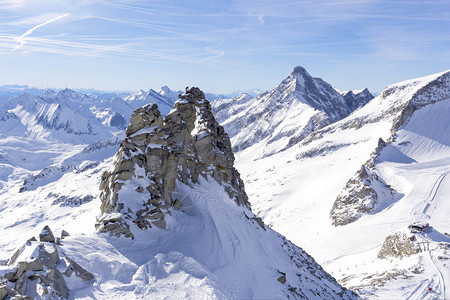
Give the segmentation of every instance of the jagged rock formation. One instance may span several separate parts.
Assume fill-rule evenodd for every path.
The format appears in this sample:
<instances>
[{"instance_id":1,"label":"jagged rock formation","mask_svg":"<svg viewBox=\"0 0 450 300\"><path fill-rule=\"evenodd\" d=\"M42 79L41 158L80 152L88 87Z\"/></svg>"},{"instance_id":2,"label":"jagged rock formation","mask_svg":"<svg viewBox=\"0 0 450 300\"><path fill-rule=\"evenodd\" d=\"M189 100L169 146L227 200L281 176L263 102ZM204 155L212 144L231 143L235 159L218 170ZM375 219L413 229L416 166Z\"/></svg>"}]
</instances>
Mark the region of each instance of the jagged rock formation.
<instances>
[{"instance_id":1,"label":"jagged rock formation","mask_svg":"<svg viewBox=\"0 0 450 300\"><path fill-rule=\"evenodd\" d=\"M356 110L358 108L363 106L375 97L369 92L370 91L366 88L362 90L357 92L352 91L348 91L348 92L342 94L346 103L348 108L352 111Z\"/></svg>"},{"instance_id":2,"label":"jagged rock formation","mask_svg":"<svg viewBox=\"0 0 450 300\"><path fill-rule=\"evenodd\" d=\"M65 255L60 246L60 240L55 238L49 227L45 226L39 236L39 241L34 237L30 238L25 245L17 250L4 266L0 266L0 299L10 296L13 299L32 299L36 296L52 299L59 298L68 299L70 292L66 280L74 275L81 281L92 281L94 276L77 263ZM63 231L62 236L68 236L67 232Z\"/></svg>"},{"instance_id":3,"label":"jagged rock formation","mask_svg":"<svg viewBox=\"0 0 450 300\"><path fill-rule=\"evenodd\" d=\"M132 222L142 229L154 226L166 228L165 216L173 209L181 209L183 204L180 200L172 198L176 180L186 184L197 182L199 176L214 178L218 183L222 184L229 195L238 205L249 206L242 181L233 166L234 158L228 136L220 125L214 120L209 102L205 100L202 92L197 88L192 88L179 96L180 100L176 102L173 110L163 119L156 105L146 105L136 110L133 114L126 132L127 136L122 143L115 157L113 169L103 174L101 183L102 215L97 223L98 232L107 232L116 236L124 235L130 238L134 237L129 228ZM142 205L135 206L136 198ZM129 199L134 199L131 204ZM123 188L125 181L127 186Z\"/></svg>"}]
</instances>

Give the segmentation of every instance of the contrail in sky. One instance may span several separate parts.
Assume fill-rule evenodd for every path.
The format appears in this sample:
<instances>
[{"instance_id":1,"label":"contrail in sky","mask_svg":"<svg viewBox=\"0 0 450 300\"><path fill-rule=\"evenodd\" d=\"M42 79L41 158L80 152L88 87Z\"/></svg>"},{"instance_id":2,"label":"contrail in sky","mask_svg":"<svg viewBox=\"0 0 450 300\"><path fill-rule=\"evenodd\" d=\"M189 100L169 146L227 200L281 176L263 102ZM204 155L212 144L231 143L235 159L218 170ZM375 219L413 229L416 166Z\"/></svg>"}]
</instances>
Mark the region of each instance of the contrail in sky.
<instances>
[{"instance_id":1,"label":"contrail in sky","mask_svg":"<svg viewBox=\"0 0 450 300\"><path fill-rule=\"evenodd\" d=\"M35 26L27 31L19 37L16 40L20 42L21 43L12 50L13 51L15 51L23 46L26 42L25 37L26 37L34 32L35 30L48 24L56 21L65 17L69 16L69 14L64 14L62 15Z\"/></svg>"}]
</instances>

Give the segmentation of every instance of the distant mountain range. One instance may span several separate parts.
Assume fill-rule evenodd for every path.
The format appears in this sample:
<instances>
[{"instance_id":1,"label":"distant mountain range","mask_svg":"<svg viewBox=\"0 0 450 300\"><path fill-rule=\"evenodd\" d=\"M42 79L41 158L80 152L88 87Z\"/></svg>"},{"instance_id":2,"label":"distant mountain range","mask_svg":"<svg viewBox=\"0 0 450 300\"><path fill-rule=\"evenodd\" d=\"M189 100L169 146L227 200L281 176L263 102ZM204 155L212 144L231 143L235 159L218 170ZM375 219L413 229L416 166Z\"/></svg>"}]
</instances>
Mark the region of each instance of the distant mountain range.
<instances>
[{"instance_id":1,"label":"distant mountain range","mask_svg":"<svg viewBox=\"0 0 450 300\"><path fill-rule=\"evenodd\" d=\"M0 85L0 100L4 100L12 97L19 96L24 93L30 94L34 96L40 96L47 89L43 88L31 87L27 85ZM105 91L93 89L88 89L72 88L72 90L80 94L85 94L94 99L101 99L103 100L118 96L124 98L132 94L138 93L141 91ZM247 93L254 97L255 97L264 92L258 89L250 89L243 91L238 91L226 94L205 93L206 98L211 101L218 98L233 98L240 95L240 94ZM167 86L163 86L158 91L160 94L173 99L177 99L178 94L182 93L184 91L172 90ZM46 88L57 92L64 89Z\"/></svg>"}]
</instances>

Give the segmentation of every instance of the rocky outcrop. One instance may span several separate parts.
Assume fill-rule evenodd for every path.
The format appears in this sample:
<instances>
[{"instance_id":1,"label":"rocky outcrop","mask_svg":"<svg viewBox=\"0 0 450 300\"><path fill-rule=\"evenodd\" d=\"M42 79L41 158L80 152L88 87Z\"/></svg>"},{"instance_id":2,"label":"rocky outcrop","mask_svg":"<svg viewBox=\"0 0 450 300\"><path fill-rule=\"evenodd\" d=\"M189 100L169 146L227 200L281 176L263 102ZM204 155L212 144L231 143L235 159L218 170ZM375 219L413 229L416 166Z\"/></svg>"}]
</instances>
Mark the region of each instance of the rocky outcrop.
<instances>
[{"instance_id":1,"label":"rocky outcrop","mask_svg":"<svg viewBox=\"0 0 450 300\"><path fill-rule=\"evenodd\" d=\"M372 154L370 159L365 163L347 183L344 188L338 196L333 204L330 214L333 226L342 226L354 222L364 213L374 213L382 197L384 201L393 201L399 194L385 182L377 173L375 166L377 158L382 150L387 144L380 138L377 147Z\"/></svg>"},{"instance_id":2,"label":"rocky outcrop","mask_svg":"<svg viewBox=\"0 0 450 300\"><path fill-rule=\"evenodd\" d=\"M53 299L58 298L66 299L70 296L70 291L66 280L73 275L80 281L93 281L94 275L89 272L77 263L65 255L58 244L52 232L48 226L45 226L39 236L40 242L33 237L27 241L27 243L16 251L9 260L7 264L0 269L0 300L8 296L16 299L32 299L28 293L45 298Z\"/></svg>"},{"instance_id":3,"label":"rocky outcrop","mask_svg":"<svg viewBox=\"0 0 450 300\"><path fill-rule=\"evenodd\" d=\"M164 119L156 105L145 105L134 112L130 120L130 124L126 130L126 136L115 156L112 168L103 174L100 186L102 203L101 208L101 215L97 222L96 227L99 232L106 232L116 236L135 237L129 227L134 224L142 230L153 227L166 228L165 216L175 210L183 210L183 202L179 199L173 199L172 195L177 181L186 184L195 184L200 176L212 178L222 185L231 198L239 205L249 207L248 199L240 175L233 166L234 158L228 136L213 117L209 102L204 99L203 92L197 88L191 88L179 96L174 108Z\"/></svg>"},{"instance_id":4,"label":"rocky outcrop","mask_svg":"<svg viewBox=\"0 0 450 300\"><path fill-rule=\"evenodd\" d=\"M387 192L394 196L396 192L385 183L383 179L373 172L364 164L348 182L336 199L332 207L330 214L333 226L339 226L348 224L357 220L363 213L372 213L374 212L379 201L379 194Z\"/></svg>"},{"instance_id":5,"label":"rocky outcrop","mask_svg":"<svg viewBox=\"0 0 450 300\"><path fill-rule=\"evenodd\" d=\"M392 257L401 259L415 254L419 252L419 248L414 244L414 236L408 236L406 232L397 232L393 234L388 236L387 236L378 254L378 258L384 259Z\"/></svg>"}]
</instances>

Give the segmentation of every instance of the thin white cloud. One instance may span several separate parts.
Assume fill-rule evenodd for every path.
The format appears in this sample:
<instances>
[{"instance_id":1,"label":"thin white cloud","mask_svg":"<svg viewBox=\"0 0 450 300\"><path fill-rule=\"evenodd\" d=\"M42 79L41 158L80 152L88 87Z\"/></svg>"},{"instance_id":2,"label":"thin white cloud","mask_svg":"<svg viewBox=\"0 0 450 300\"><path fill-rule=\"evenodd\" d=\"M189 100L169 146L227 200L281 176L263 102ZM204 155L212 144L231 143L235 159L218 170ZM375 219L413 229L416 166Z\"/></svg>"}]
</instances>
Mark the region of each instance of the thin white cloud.
<instances>
[{"instance_id":1,"label":"thin white cloud","mask_svg":"<svg viewBox=\"0 0 450 300\"><path fill-rule=\"evenodd\" d=\"M57 17L39 24L28 30L26 32L16 39L16 40L21 43L12 50L13 52L17 50L23 46L26 42L26 37L33 33L35 30L39 28L49 24L53 22L57 21L65 17L69 16L69 14L64 14Z\"/></svg>"}]
</instances>

